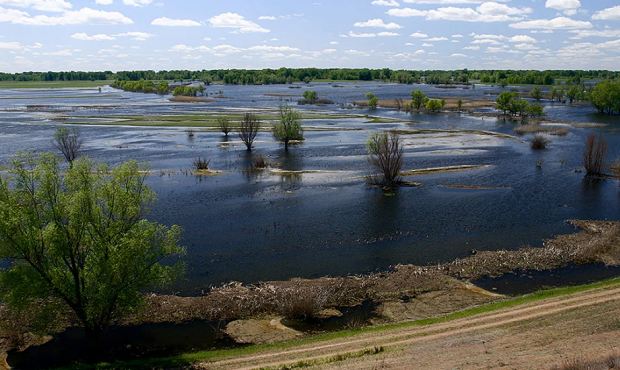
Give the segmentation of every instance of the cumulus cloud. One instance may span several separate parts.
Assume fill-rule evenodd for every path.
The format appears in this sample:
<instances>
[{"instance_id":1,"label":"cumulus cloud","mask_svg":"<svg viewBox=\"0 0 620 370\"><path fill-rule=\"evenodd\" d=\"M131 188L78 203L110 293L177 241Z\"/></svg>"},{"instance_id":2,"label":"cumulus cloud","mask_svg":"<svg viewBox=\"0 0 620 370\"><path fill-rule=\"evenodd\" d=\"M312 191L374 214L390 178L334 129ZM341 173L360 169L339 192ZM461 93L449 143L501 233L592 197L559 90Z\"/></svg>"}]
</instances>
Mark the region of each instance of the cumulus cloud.
<instances>
[{"instance_id":1,"label":"cumulus cloud","mask_svg":"<svg viewBox=\"0 0 620 370\"><path fill-rule=\"evenodd\" d=\"M188 19L174 19L166 17L155 18L150 24L155 26L174 27L196 27L200 26L200 23L194 20Z\"/></svg>"},{"instance_id":2,"label":"cumulus cloud","mask_svg":"<svg viewBox=\"0 0 620 370\"><path fill-rule=\"evenodd\" d=\"M515 35L510 38L510 42L517 43L525 43L530 44L535 43L538 41L536 39L530 36L526 35Z\"/></svg>"},{"instance_id":3,"label":"cumulus cloud","mask_svg":"<svg viewBox=\"0 0 620 370\"><path fill-rule=\"evenodd\" d=\"M99 34L89 35L85 33L75 33L71 35L71 38L78 40L85 41L103 41L114 40L115 38L109 35L103 34Z\"/></svg>"},{"instance_id":4,"label":"cumulus cloud","mask_svg":"<svg viewBox=\"0 0 620 370\"><path fill-rule=\"evenodd\" d=\"M561 11L567 15L574 15L581 6L580 0L546 0L545 7Z\"/></svg>"},{"instance_id":5,"label":"cumulus cloud","mask_svg":"<svg viewBox=\"0 0 620 370\"><path fill-rule=\"evenodd\" d=\"M99 5L109 5L113 4L113 0L95 0L95 3Z\"/></svg>"},{"instance_id":6,"label":"cumulus cloud","mask_svg":"<svg viewBox=\"0 0 620 370\"><path fill-rule=\"evenodd\" d=\"M64 0L0 0L0 5L13 6L11 7L31 8L39 11L56 12L63 12L71 9L73 5L69 2Z\"/></svg>"},{"instance_id":7,"label":"cumulus cloud","mask_svg":"<svg viewBox=\"0 0 620 370\"><path fill-rule=\"evenodd\" d=\"M544 30L567 29L585 29L592 28L592 24L590 22L586 21L573 20L573 19L565 17L557 17L552 19L538 19L520 22L511 24L510 27L517 29L540 29Z\"/></svg>"},{"instance_id":8,"label":"cumulus cloud","mask_svg":"<svg viewBox=\"0 0 620 370\"><path fill-rule=\"evenodd\" d=\"M366 21L362 22L358 22L354 23L354 27L365 28L383 28L391 30L403 28L398 24L393 22L387 23L382 19L378 18L374 18L376 19L370 19Z\"/></svg>"},{"instance_id":9,"label":"cumulus cloud","mask_svg":"<svg viewBox=\"0 0 620 370\"><path fill-rule=\"evenodd\" d=\"M123 3L128 6L141 7L149 5L154 1L152 0L123 0Z\"/></svg>"},{"instance_id":10,"label":"cumulus cloud","mask_svg":"<svg viewBox=\"0 0 620 370\"><path fill-rule=\"evenodd\" d=\"M242 15L235 13L227 12L213 17L209 19L209 22L212 27L219 28L230 28L242 33L266 33L271 31L261 26L256 23L246 19Z\"/></svg>"},{"instance_id":11,"label":"cumulus cloud","mask_svg":"<svg viewBox=\"0 0 620 370\"><path fill-rule=\"evenodd\" d=\"M593 14L592 19L597 20L620 20L620 5L608 8L598 11Z\"/></svg>"},{"instance_id":12,"label":"cumulus cloud","mask_svg":"<svg viewBox=\"0 0 620 370\"><path fill-rule=\"evenodd\" d=\"M399 33L389 32L367 33L358 33L351 31L349 31L349 33L345 35L340 35L344 37L359 38L365 38L384 37L390 37L399 36Z\"/></svg>"},{"instance_id":13,"label":"cumulus cloud","mask_svg":"<svg viewBox=\"0 0 620 370\"><path fill-rule=\"evenodd\" d=\"M449 7L444 7L428 10L422 10L411 8L398 8L388 10L387 14L392 16L403 17L424 17L428 20L444 20L474 22L497 22L514 21L523 19L525 15L532 12L532 8L526 8L511 7L507 5L495 2L484 2L475 8Z\"/></svg>"},{"instance_id":14,"label":"cumulus cloud","mask_svg":"<svg viewBox=\"0 0 620 370\"><path fill-rule=\"evenodd\" d=\"M20 10L4 8L0 7L0 23L8 23L26 25L46 26L69 25L92 24L133 24L132 20L119 12L111 11L113 12L97 10L89 8L82 8L76 11L69 11L57 16L40 15L32 16L28 13Z\"/></svg>"},{"instance_id":15,"label":"cumulus cloud","mask_svg":"<svg viewBox=\"0 0 620 370\"><path fill-rule=\"evenodd\" d=\"M411 34L410 37L417 38L426 38L429 36L425 33L417 32L415 32Z\"/></svg>"},{"instance_id":16,"label":"cumulus cloud","mask_svg":"<svg viewBox=\"0 0 620 370\"><path fill-rule=\"evenodd\" d=\"M398 7L400 6L398 2L394 0L375 0L370 3L373 5L381 6L394 7Z\"/></svg>"}]
</instances>

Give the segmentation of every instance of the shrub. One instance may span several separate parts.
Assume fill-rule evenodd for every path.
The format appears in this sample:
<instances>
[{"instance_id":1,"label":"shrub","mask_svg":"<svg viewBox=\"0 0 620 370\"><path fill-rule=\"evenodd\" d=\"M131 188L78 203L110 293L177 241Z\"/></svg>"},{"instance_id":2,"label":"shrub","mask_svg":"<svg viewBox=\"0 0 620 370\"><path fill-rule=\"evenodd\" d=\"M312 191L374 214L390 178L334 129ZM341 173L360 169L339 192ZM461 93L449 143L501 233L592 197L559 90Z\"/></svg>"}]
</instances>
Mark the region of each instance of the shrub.
<instances>
[{"instance_id":1,"label":"shrub","mask_svg":"<svg viewBox=\"0 0 620 370\"><path fill-rule=\"evenodd\" d=\"M607 151L607 142L600 135L597 139L593 133L586 140L586 144L583 157L584 165L587 175L601 175L603 170L604 163L604 159Z\"/></svg>"},{"instance_id":2,"label":"shrub","mask_svg":"<svg viewBox=\"0 0 620 370\"><path fill-rule=\"evenodd\" d=\"M247 151L251 151L255 139L260 128L260 122L256 116L256 115L250 113L246 113L240 123L239 128L238 134L240 138L244 143L246 145Z\"/></svg>"},{"instance_id":3,"label":"shrub","mask_svg":"<svg viewBox=\"0 0 620 370\"><path fill-rule=\"evenodd\" d=\"M256 169L264 169L268 167L269 165L268 161L267 161L263 155L259 155L254 159L253 164L253 168Z\"/></svg>"},{"instance_id":4,"label":"shrub","mask_svg":"<svg viewBox=\"0 0 620 370\"><path fill-rule=\"evenodd\" d=\"M541 135L535 135L531 142L531 148L535 150L539 150L546 149L546 147L548 143L548 139Z\"/></svg>"},{"instance_id":5,"label":"shrub","mask_svg":"<svg viewBox=\"0 0 620 370\"><path fill-rule=\"evenodd\" d=\"M57 129L55 133L53 142L57 149L61 152L68 163L72 164L74 160L78 157L82 144L82 141L78 130L74 128L70 129L62 127Z\"/></svg>"},{"instance_id":6,"label":"shrub","mask_svg":"<svg viewBox=\"0 0 620 370\"><path fill-rule=\"evenodd\" d=\"M403 147L399 135L393 132L389 133L383 132L372 134L368 140L367 147L370 162L375 168L381 172L383 178L379 181L383 186L392 187L400 182L400 175L403 159Z\"/></svg>"},{"instance_id":7,"label":"shrub","mask_svg":"<svg viewBox=\"0 0 620 370\"><path fill-rule=\"evenodd\" d=\"M294 110L287 106L280 106L280 118L278 123L273 128L273 135L275 139L285 144L285 150L288 151L289 144L291 140L304 140L303 131L300 121L301 119L301 115L298 111Z\"/></svg>"},{"instance_id":8,"label":"shrub","mask_svg":"<svg viewBox=\"0 0 620 370\"><path fill-rule=\"evenodd\" d=\"M193 165L194 169L197 170L208 170L209 168L210 160L203 159L200 157L198 157L198 158L194 160Z\"/></svg>"},{"instance_id":9,"label":"shrub","mask_svg":"<svg viewBox=\"0 0 620 370\"><path fill-rule=\"evenodd\" d=\"M433 113L439 112L442 109L444 105L443 100L435 99L428 99L425 105L426 110Z\"/></svg>"},{"instance_id":10,"label":"shrub","mask_svg":"<svg viewBox=\"0 0 620 370\"><path fill-rule=\"evenodd\" d=\"M425 104L428 99L426 95L420 90L416 90L411 92L412 102L412 108L419 112L420 110Z\"/></svg>"},{"instance_id":11,"label":"shrub","mask_svg":"<svg viewBox=\"0 0 620 370\"><path fill-rule=\"evenodd\" d=\"M368 100L368 106L370 110L376 110L377 108L378 103L378 99L374 94L369 92L369 93L366 94L366 96Z\"/></svg>"},{"instance_id":12,"label":"shrub","mask_svg":"<svg viewBox=\"0 0 620 370\"><path fill-rule=\"evenodd\" d=\"M231 131L231 127L230 120L225 117L221 117L217 119L217 122L221 132L227 137L228 137L228 135Z\"/></svg>"},{"instance_id":13,"label":"shrub","mask_svg":"<svg viewBox=\"0 0 620 370\"><path fill-rule=\"evenodd\" d=\"M316 91L310 90L308 90L304 92L303 97L307 102L312 103L316 101L317 101L318 97L318 93L317 95Z\"/></svg>"}]
</instances>

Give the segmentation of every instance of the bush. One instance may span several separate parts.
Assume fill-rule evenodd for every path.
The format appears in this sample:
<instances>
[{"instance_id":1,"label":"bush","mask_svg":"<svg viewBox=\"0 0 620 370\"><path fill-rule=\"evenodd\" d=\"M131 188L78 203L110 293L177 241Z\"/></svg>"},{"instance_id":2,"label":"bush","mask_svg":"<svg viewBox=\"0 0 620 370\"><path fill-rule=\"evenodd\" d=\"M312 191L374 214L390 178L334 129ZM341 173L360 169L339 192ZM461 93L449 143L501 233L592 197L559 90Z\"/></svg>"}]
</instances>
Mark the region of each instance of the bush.
<instances>
[{"instance_id":1,"label":"bush","mask_svg":"<svg viewBox=\"0 0 620 370\"><path fill-rule=\"evenodd\" d=\"M231 127L230 120L225 117L221 117L217 119L217 122L221 132L227 137L228 137L228 135L231 131Z\"/></svg>"},{"instance_id":2,"label":"bush","mask_svg":"<svg viewBox=\"0 0 620 370\"><path fill-rule=\"evenodd\" d=\"M318 94L315 92L317 91L308 90L304 92L303 97L307 102L312 103L318 100Z\"/></svg>"},{"instance_id":3,"label":"bush","mask_svg":"<svg viewBox=\"0 0 620 370\"><path fill-rule=\"evenodd\" d=\"M253 164L253 168L256 169L264 169L268 167L269 165L268 161L267 161L263 155L259 155L254 159Z\"/></svg>"},{"instance_id":4,"label":"bush","mask_svg":"<svg viewBox=\"0 0 620 370\"><path fill-rule=\"evenodd\" d=\"M239 137L244 143L246 145L247 151L252 151L253 143L257 135L260 128L260 122L256 116L256 115L250 113L246 113L240 123L238 133Z\"/></svg>"},{"instance_id":5,"label":"bush","mask_svg":"<svg viewBox=\"0 0 620 370\"><path fill-rule=\"evenodd\" d=\"M420 90L416 90L411 92L412 102L412 108L419 112L421 108L425 105L428 99L426 95Z\"/></svg>"},{"instance_id":6,"label":"bush","mask_svg":"<svg viewBox=\"0 0 620 370\"><path fill-rule=\"evenodd\" d=\"M607 142L600 135L597 140L596 135L592 134L586 139L586 144L583 157L585 170L588 176L592 176L601 175L603 170L604 163L604 159L607 151Z\"/></svg>"},{"instance_id":7,"label":"bush","mask_svg":"<svg viewBox=\"0 0 620 370\"><path fill-rule=\"evenodd\" d=\"M444 102L443 100L435 99L428 99L425 105L426 110L433 113L439 112L443 107L444 106Z\"/></svg>"},{"instance_id":8,"label":"bush","mask_svg":"<svg viewBox=\"0 0 620 370\"><path fill-rule=\"evenodd\" d=\"M78 157L82 145L82 141L78 130L74 128L70 129L62 127L57 129L54 135L54 144L58 150L62 153L64 157L69 164L72 164L74 160Z\"/></svg>"},{"instance_id":9,"label":"bush","mask_svg":"<svg viewBox=\"0 0 620 370\"><path fill-rule=\"evenodd\" d=\"M615 81L604 81L597 84L593 89L590 95L590 98L593 105L599 112L611 115L614 114L620 114L620 79Z\"/></svg>"},{"instance_id":10,"label":"bush","mask_svg":"<svg viewBox=\"0 0 620 370\"><path fill-rule=\"evenodd\" d=\"M197 170L208 170L209 168L210 160L203 159L200 157L198 157L198 158L194 160L193 165L194 169Z\"/></svg>"},{"instance_id":11,"label":"bush","mask_svg":"<svg viewBox=\"0 0 620 370\"><path fill-rule=\"evenodd\" d=\"M273 135L276 140L284 143L286 152L288 149L290 141L295 140L304 140L303 131L300 121L301 119L301 115L298 111L294 110L287 106L280 106L280 118L278 123L273 128Z\"/></svg>"},{"instance_id":12,"label":"bush","mask_svg":"<svg viewBox=\"0 0 620 370\"><path fill-rule=\"evenodd\" d=\"M369 93L366 94L366 96L368 100L368 106L370 110L376 110L377 108L378 103L378 99L374 94L369 92Z\"/></svg>"},{"instance_id":13,"label":"bush","mask_svg":"<svg viewBox=\"0 0 620 370\"><path fill-rule=\"evenodd\" d=\"M546 149L546 147L548 143L548 139L541 135L535 135L531 142L531 148L535 150L541 150Z\"/></svg>"},{"instance_id":14,"label":"bush","mask_svg":"<svg viewBox=\"0 0 620 370\"><path fill-rule=\"evenodd\" d=\"M379 183L387 187L393 187L400 182L400 175L403 159L403 148L398 134L394 133L381 132L372 134L368 140L367 147L370 162L375 168L381 172L382 178Z\"/></svg>"}]
</instances>

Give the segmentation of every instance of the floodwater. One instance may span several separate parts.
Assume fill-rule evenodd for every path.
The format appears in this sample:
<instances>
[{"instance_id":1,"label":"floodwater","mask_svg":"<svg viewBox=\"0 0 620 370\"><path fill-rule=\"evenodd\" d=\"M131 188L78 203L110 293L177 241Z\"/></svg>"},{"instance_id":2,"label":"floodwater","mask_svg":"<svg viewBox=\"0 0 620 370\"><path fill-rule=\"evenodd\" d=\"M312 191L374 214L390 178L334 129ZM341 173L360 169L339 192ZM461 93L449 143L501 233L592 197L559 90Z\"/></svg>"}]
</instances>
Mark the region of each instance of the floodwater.
<instances>
[{"instance_id":1,"label":"floodwater","mask_svg":"<svg viewBox=\"0 0 620 370\"><path fill-rule=\"evenodd\" d=\"M443 89L425 86L372 83L326 83L309 86L210 86L207 91L218 96L213 103L173 104L164 97L120 91L105 87L100 94L96 89L0 90L0 164L4 166L17 151L54 151L50 138L63 115L77 122L88 116L176 114L274 108L289 101L293 104L307 88L337 104L322 106L304 106L298 108L326 113L372 115L398 119L403 122L373 123L362 117L312 120L303 124L332 130L305 132L305 143L291 147L288 154L266 131L258 135L253 154L248 154L233 133L226 143L221 133L197 130L191 139L184 128L101 126L79 126L85 141L85 154L99 161L115 164L131 159L148 163L153 172L147 181L159 197L148 218L164 223L182 225L187 267L185 277L172 288L176 293L195 294L210 286L233 280L250 282L301 277L356 274L384 270L397 263L433 264L468 255L471 250L515 249L525 245L541 245L543 239L574 230L564 222L569 219L601 219L616 220L620 218L620 187L617 180L587 181L580 169L584 140L591 132L603 134L609 144L608 161L620 158L620 118L600 116L588 105L545 104L548 119L568 124L570 134L561 137L551 136L547 151L531 151L528 136L503 137L480 132L485 131L512 135L516 124L493 118L451 113L431 115L402 113L382 108L374 112L348 106L355 100L362 100L368 91L383 99L408 97L412 89L420 88L432 97L457 97L495 100L499 87ZM372 173L366 155L365 142L372 131L390 129L440 129L405 136L405 170L454 165L488 165L474 170L407 177L406 180L420 182L420 187L400 188L392 197L366 185L364 177ZM246 171L255 156L264 155L275 168L310 172L290 177L268 171L253 174ZM210 159L212 168L223 172L219 176L194 177L188 171L197 156ZM603 126L579 128L570 125L576 123L601 123Z\"/></svg>"}]
</instances>

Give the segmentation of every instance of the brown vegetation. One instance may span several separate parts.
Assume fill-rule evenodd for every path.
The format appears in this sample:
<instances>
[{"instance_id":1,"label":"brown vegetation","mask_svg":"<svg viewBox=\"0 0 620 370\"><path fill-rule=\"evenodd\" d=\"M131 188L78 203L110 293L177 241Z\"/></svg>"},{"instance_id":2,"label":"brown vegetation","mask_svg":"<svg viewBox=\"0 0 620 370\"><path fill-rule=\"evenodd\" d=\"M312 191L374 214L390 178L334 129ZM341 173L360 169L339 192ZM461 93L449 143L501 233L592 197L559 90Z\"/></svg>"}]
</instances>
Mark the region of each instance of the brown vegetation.
<instances>
[{"instance_id":1,"label":"brown vegetation","mask_svg":"<svg viewBox=\"0 0 620 370\"><path fill-rule=\"evenodd\" d=\"M607 143L602 136L597 137L592 133L586 140L586 144L583 157L584 165L587 175L592 176L602 175L603 171L604 161L607 150Z\"/></svg>"},{"instance_id":2,"label":"brown vegetation","mask_svg":"<svg viewBox=\"0 0 620 370\"><path fill-rule=\"evenodd\" d=\"M541 150L546 149L547 145L549 141L548 139L541 135L535 135L531 142L531 148L535 150Z\"/></svg>"},{"instance_id":3,"label":"brown vegetation","mask_svg":"<svg viewBox=\"0 0 620 370\"><path fill-rule=\"evenodd\" d=\"M569 129L565 127L546 126L534 123L529 124L520 125L514 129L515 133L520 135L541 133L545 133L551 135L560 136L564 136L569 133Z\"/></svg>"},{"instance_id":4,"label":"brown vegetation","mask_svg":"<svg viewBox=\"0 0 620 370\"><path fill-rule=\"evenodd\" d=\"M398 134L393 132L387 133L383 132L373 134L370 138L367 144L370 162L375 168L381 172L382 179L370 178L374 184L379 184L391 188L395 186L400 180L400 174L403 162L403 146Z\"/></svg>"},{"instance_id":5,"label":"brown vegetation","mask_svg":"<svg viewBox=\"0 0 620 370\"><path fill-rule=\"evenodd\" d=\"M240 138L244 143L246 145L247 151L251 151L253 143L260 129L260 122L256 116L256 115L250 113L246 113L240 123L239 128L238 134Z\"/></svg>"}]
</instances>

